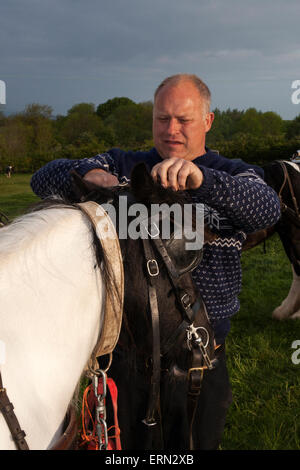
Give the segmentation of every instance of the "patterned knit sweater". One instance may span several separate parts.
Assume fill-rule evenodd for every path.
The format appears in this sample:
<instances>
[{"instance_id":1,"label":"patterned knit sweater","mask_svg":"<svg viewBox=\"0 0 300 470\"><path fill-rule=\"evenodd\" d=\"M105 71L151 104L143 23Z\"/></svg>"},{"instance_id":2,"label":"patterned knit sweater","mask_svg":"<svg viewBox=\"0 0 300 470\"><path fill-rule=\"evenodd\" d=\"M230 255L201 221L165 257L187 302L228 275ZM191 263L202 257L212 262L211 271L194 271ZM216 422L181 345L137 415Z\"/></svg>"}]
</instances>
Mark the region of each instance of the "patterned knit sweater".
<instances>
[{"instance_id":1,"label":"patterned knit sweater","mask_svg":"<svg viewBox=\"0 0 300 470\"><path fill-rule=\"evenodd\" d=\"M189 192L194 202L205 204L207 218L212 229L218 236L215 240L205 244L201 263L192 273L194 281L205 303L208 315L215 332L216 342L223 343L230 329L230 317L240 309L238 297L241 287L241 268L240 259L242 246L247 234L274 225L280 217L280 204L276 193L263 181L263 169L249 165L240 160L230 160L214 152L207 149L207 153L192 160L203 172L203 182L200 188ZM120 182L129 181L132 168L139 162L144 161L150 170L156 164L162 160L155 148L147 152L126 152L119 149L113 149L103 154L79 160L58 159L50 162L35 173L31 181L32 190L42 198L54 195L69 196L71 187L70 169L74 169L82 176L91 169L101 168L117 176Z\"/></svg>"}]
</instances>

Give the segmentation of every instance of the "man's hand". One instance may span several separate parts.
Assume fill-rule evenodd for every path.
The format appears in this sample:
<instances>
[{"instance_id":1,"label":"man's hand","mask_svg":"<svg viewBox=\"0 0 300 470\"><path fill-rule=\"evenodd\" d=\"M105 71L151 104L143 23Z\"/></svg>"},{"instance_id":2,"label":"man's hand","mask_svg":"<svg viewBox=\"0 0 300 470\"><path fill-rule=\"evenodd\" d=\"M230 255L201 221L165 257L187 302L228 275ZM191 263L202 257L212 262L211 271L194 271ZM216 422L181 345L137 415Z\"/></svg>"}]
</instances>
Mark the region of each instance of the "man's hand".
<instances>
[{"instance_id":1,"label":"man's hand","mask_svg":"<svg viewBox=\"0 0 300 470\"><path fill-rule=\"evenodd\" d=\"M117 177L101 169L95 169L88 171L83 178L85 180L93 183L99 186L106 187L110 187L117 186L119 183Z\"/></svg>"},{"instance_id":2,"label":"man's hand","mask_svg":"<svg viewBox=\"0 0 300 470\"><path fill-rule=\"evenodd\" d=\"M153 167L151 174L153 178L156 182L160 182L161 185L166 188L171 188L176 191L181 190L196 189L200 187L203 181L203 175L201 171L192 161L176 158L168 158Z\"/></svg>"}]
</instances>

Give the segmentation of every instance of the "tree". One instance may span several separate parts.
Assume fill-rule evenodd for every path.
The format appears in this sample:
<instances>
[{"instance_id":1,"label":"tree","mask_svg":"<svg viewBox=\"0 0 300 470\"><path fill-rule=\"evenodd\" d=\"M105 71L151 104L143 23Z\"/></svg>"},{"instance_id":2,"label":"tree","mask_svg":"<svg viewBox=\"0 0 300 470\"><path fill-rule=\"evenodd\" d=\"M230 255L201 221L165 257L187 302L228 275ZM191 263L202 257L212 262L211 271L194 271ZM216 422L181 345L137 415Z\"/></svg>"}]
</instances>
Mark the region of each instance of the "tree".
<instances>
[{"instance_id":1,"label":"tree","mask_svg":"<svg viewBox=\"0 0 300 470\"><path fill-rule=\"evenodd\" d=\"M152 137L152 104L144 103L137 104L132 102L126 105L124 104L116 108L105 121L105 125L113 130L115 134L118 146L129 147L133 148L138 144L143 144L145 140L150 140Z\"/></svg>"},{"instance_id":2,"label":"tree","mask_svg":"<svg viewBox=\"0 0 300 470\"><path fill-rule=\"evenodd\" d=\"M25 110L20 114L22 115L26 118L31 119L41 118L50 119L52 116L53 109L50 106L46 105L41 105L37 103L31 103L33 104L28 104L25 108Z\"/></svg>"},{"instance_id":3,"label":"tree","mask_svg":"<svg viewBox=\"0 0 300 470\"><path fill-rule=\"evenodd\" d=\"M6 123L0 130L0 155L4 157L11 162L16 162L17 159L22 158L26 156L29 150L32 139L33 131L31 126L22 122L19 116L14 116L7 119Z\"/></svg>"},{"instance_id":4,"label":"tree","mask_svg":"<svg viewBox=\"0 0 300 470\"><path fill-rule=\"evenodd\" d=\"M261 136L263 133L263 126L261 120L261 115L262 113L258 111L254 108L250 108L245 111L245 112L239 121L237 125L237 130L242 133L245 134L249 134L257 136Z\"/></svg>"},{"instance_id":5,"label":"tree","mask_svg":"<svg viewBox=\"0 0 300 470\"><path fill-rule=\"evenodd\" d=\"M300 138L300 114L287 124L286 137L289 139L296 138Z\"/></svg>"},{"instance_id":6,"label":"tree","mask_svg":"<svg viewBox=\"0 0 300 470\"><path fill-rule=\"evenodd\" d=\"M277 113L269 111L271 112L266 112L261 115L261 121L262 125L263 135L267 135L278 136L284 133L284 126L282 118L277 114Z\"/></svg>"},{"instance_id":7,"label":"tree","mask_svg":"<svg viewBox=\"0 0 300 470\"><path fill-rule=\"evenodd\" d=\"M96 112L99 117L104 120L112 114L117 108L121 106L133 105L136 103L130 99L126 97L116 97L114 98L109 100L104 103L98 105L97 110Z\"/></svg>"},{"instance_id":8,"label":"tree","mask_svg":"<svg viewBox=\"0 0 300 470\"><path fill-rule=\"evenodd\" d=\"M75 105L71 108L68 111L68 115L75 113L84 114L94 114L95 112L95 105L92 103L87 103L83 102Z\"/></svg>"},{"instance_id":9,"label":"tree","mask_svg":"<svg viewBox=\"0 0 300 470\"><path fill-rule=\"evenodd\" d=\"M59 135L64 143L74 143L80 138L81 134L88 132L94 136L100 136L102 127L100 118L94 113L86 112L81 109L79 113L78 110L74 110L68 113L68 116L64 119L60 130Z\"/></svg>"}]
</instances>

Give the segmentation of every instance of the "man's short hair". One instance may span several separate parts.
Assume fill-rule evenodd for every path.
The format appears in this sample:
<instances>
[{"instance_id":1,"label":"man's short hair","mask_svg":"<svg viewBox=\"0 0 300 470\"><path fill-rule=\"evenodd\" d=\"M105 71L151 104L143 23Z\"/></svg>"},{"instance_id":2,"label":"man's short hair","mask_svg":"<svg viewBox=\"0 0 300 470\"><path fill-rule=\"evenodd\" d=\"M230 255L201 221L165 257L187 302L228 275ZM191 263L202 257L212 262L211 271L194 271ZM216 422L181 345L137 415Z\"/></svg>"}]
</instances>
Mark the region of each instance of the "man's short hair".
<instances>
[{"instance_id":1,"label":"man's short hair","mask_svg":"<svg viewBox=\"0 0 300 470\"><path fill-rule=\"evenodd\" d=\"M207 86L197 75L193 74L177 74L168 77L163 80L160 84L155 91L154 96L154 102L159 92L164 86L169 85L176 85L180 82L184 81L188 81L193 83L197 89L204 102L206 114L210 111L211 96L211 92Z\"/></svg>"}]
</instances>

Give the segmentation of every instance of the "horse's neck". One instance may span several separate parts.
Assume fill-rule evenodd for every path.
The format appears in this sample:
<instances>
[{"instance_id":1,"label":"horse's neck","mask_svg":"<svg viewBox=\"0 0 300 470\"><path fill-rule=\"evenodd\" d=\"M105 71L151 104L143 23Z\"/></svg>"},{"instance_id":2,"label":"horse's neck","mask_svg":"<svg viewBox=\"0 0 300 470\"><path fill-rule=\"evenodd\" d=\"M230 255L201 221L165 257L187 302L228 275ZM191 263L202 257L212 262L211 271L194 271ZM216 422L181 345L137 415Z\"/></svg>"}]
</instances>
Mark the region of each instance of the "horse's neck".
<instances>
[{"instance_id":1,"label":"horse's neck","mask_svg":"<svg viewBox=\"0 0 300 470\"><path fill-rule=\"evenodd\" d=\"M67 209L49 209L36 214L36 218L43 216L46 220L33 240L26 244L26 231L24 231L25 243L7 256L0 251L0 312L1 335L0 339L5 348L6 356L1 367L3 382L9 397L13 404L22 429L26 432L26 439L31 450L47 448L53 436L60 425L81 374L96 342L102 320L100 316L102 311L103 288L99 270L94 267L95 263L89 226L80 212ZM13 448L6 423L0 414L0 448ZM4 229L13 238L18 228L13 225ZM37 220L33 215L32 224Z\"/></svg>"}]
</instances>

